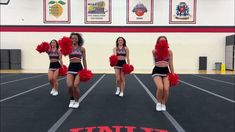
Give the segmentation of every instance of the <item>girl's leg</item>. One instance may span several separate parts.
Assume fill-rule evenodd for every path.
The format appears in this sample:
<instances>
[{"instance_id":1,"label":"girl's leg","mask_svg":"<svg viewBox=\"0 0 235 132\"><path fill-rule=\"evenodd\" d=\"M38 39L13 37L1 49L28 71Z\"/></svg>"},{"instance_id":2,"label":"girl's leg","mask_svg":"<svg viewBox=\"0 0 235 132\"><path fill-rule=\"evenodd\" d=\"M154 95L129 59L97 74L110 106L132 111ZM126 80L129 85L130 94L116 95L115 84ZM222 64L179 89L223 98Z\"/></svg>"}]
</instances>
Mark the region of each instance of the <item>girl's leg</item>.
<instances>
[{"instance_id":1,"label":"girl's leg","mask_svg":"<svg viewBox=\"0 0 235 132\"><path fill-rule=\"evenodd\" d=\"M73 88L73 84L75 77L74 79L74 75L70 74L67 74L67 81L68 93L70 98L70 102L69 107L72 107L75 101L74 102Z\"/></svg>"},{"instance_id":2,"label":"girl's leg","mask_svg":"<svg viewBox=\"0 0 235 132\"><path fill-rule=\"evenodd\" d=\"M75 101L78 101L80 97L80 85L79 87L80 83L80 78L78 74L75 78L74 85L75 99Z\"/></svg>"},{"instance_id":3,"label":"girl's leg","mask_svg":"<svg viewBox=\"0 0 235 132\"><path fill-rule=\"evenodd\" d=\"M157 111L161 111L162 110L161 107L161 103L163 100L163 82L162 77L156 76L158 77L154 77L154 79L153 79L156 86L156 97L157 101L158 101L156 105L156 109Z\"/></svg>"},{"instance_id":4,"label":"girl's leg","mask_svg":"<svg viewBox=\"0 0 235 132\"><path fill-rule=\"evenodd\" d=\"M169 82L168 77L164 77L163 80L163 95L162 106L162 110L166 110L166 106L165 105L168 99L169 95Z\"/></svg>"},{"instance_id":5,"label":"girl's leg","mask_svg":"<svg viewBox=\"0 0 235 132\"><path fill-rule=\"evenodd\" d=\"M48 80L51 86L52 89L50 93L51 94L55 93L54 92L54 86L53 75L53 71L49 70L48 73Z\"/></svg>"},{"instance_id":6,"label":"girl's leg","mask_svg":"<svg viewBox=\"0 0 235 132\"><path fill-rule=\"evenodd\" d=\"M80 78L78 74L75 78L74 85L75 98L75 102L73 106L73 108L78 108L79 106L80 91L80 85L79 87L80 83Z\"/></svg>"},{"instance_id":7,"label":"girl's leg","mask_svg":"<svg viewBox=\"0 0 235 132\"><path fill-rule=\"evenodd\" d=\"M156 76L158 77L154 77L154 82L156 86L157 90L156 88L156 99L159 100L157 101L161 103L163 100L163 81L162 77Z\"/></svg>"},{"instance_id":8,"label":"girl's leg","mask_svg":"<svg viewBox=\"0 0 235 132\"><path fill-rule=\"evenodd\" d=\"M119 96L123 96L125 88L125 75L121 70L120 83L120 87L121 91Z\"/></svg>"},{"instance_id":9,"label":"girl's leg","mask_svg":"<svg viewBox=\"0 0 235 132\"><path fill-rule=\"evenodd\" d=\"M58 90L58 80L59 74L59 70L56 70L54 73L53 77L54 83L54 87L57 92Z\"/></svg>"},{"instance_id":10,"label":"girl's leg","mask_svg":"<svg viewBox=\"0 0 235 132\"><path fill-rule=\"evenodd\" d=\"M115 94L118 95L119 95L120 91L121 83L121 78L120 80L121 76L120 73L121 75L121 70L119 69L115 69L115 73L116 85L117 89Z\"/></svg>"}]
</instances>

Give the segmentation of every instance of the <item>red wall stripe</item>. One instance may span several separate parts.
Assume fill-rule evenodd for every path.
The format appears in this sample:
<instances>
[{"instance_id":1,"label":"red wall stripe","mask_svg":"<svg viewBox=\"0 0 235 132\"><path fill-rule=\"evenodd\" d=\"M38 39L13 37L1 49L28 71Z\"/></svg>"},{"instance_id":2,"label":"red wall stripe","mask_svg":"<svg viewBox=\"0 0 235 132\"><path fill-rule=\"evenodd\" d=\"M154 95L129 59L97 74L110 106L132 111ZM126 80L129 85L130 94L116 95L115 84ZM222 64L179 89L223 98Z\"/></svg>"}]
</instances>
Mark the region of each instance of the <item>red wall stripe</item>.
<instances>
[{"instance_id":1,"label":"red wall stripe","mask_svg":"<svg viewBox=\"0 0 235 132\"><path fill-rule=\"evenodd\" d=\"M144 27L124 27L126 26L121 27L117 27L109 26L111 27L106 26L102 27L103 26L88 26L84 27L74 26L30 26L1 26L0 28L0 32L116 32L114 33L119 32L136 33L140 32L141 33L145 33L164 32L208 32L212 32L216 33L219 32L234 33L235 31L235 27L230 27L232 26L226 27L227 26L221 27L207 27L209 26L201 27L194 26L190 27Z\"/></svg>"}]
</instances>

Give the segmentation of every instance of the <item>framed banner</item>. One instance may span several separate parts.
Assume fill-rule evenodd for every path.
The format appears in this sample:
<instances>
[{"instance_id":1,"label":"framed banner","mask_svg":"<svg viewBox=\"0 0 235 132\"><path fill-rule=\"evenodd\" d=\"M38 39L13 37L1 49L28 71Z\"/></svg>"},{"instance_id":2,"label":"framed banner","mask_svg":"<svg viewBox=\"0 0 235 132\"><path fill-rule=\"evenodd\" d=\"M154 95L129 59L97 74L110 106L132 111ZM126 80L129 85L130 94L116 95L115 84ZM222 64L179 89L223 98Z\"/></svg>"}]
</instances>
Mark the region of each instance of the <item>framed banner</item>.
<instances>
[{"instance_id":1,"label":"framed banner","mask_svg":"<svg viewBox=\"0 0 235 132\"><path fill-rule=\"evenodd\" d=\"M70 0L44 0L43 6L44 10L43 8L44 13L43 17L44 23L70 23Z\"/></svg>"},{"instance_id":2,"label":"framed banner","mask_svg":"<svg viewBox=\"0 0 235 132\"><path fill-rule=\"evenodd\" d=\"M170 24L181 24L179 23L186 24L195 24L196 22L196 0L170 0L170 5L169 3L170 8L169 21Z\"/></svg>"},{"instance_id":3,"label":"framed banner","mask_svg":"<svg viewBox=\"0 0 235 132\"><path fill-rule=\"evenodd\" d=\"M110 24L111 22L111 0L85 0L85 23L88 24L93 24L93 23L97 24L101 24L105 23Z\"/></svg>"},{"instance_id":4,"label":"framed banner","mask_svg":"<svg viewBox=\"0 0 235 132\"><path fill-rule=\"evenodd\" d=\"M126 13L127 19L127 23L130 24L139 24L137 23L144 24L152 24L153 22L153 0L127 0L127 15Z\"/></svg>"}]
</instances>

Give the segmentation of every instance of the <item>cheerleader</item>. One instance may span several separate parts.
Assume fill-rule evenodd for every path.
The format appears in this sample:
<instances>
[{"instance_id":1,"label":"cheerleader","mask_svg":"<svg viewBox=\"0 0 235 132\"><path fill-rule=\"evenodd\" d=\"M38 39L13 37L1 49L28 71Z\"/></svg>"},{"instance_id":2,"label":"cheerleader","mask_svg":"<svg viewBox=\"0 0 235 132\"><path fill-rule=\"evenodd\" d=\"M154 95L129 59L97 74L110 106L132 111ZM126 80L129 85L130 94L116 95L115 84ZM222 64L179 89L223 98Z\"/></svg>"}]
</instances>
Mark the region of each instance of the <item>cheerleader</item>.
<instances>
[{"instance_id":1,"label":"cheerleader","mask_svg":"<svg viewBox=\"0 0 235 132\"><path fill-rule=\"evenodd\" d=\"M169 48L167 38L164 36L160 36L157 40L155 47L156 48L152 50L153 58L154 58L155 66L153 69L152 73L152 77L157 89L156 90L156 98L158 102L157 101L156 107L156 111L166 111L166 103L168 99L169 93L169 86L170 86L168 78L168 74L169 72L174 73L173 60L173 54L171 50Z\"/></svg>"},{"instance_id":2,"label":"cheerleader","mask_svg":"<svg viewBox=\"0 0 235 132\"><path fill-rule=\"evenodd\" d=\"M116 82L116 86L117 86L116 92L115 94L120 96L121 97L125 96L124 95L125 83L125 75L122 71L122 69L123 65L127 63L129 64L130 64L129 54L129 50L127 46L126 45L126 40L122 37L118 37L116 40L116 46L117 47L113 48L113 54L117 56L118 60L117 64L115 65L117 66L114 66ZM127 59L127 62L126 61Z\"/></svg>"},{"instance_id":3,"label":"cheerleader","mask_svg":"<svg viewBox=\"0 0 235 132\"><path fill-rule=\"evenodd\" d=\"M79 107L80 89L79 87L80 83L80 79L78 73L78 71L82 70L84 65L85 70L87 67L86 56L86 52L84 46L83 48L84 41L80 33L71 33L70 38L72 41L72 51L69 55L69 59L70 63L68 68L67 81L68 91L70 98L69 108L77 108ZM83 66L82 64L83 62Z\"/></svg>"},{"instance_id":4,"label":"cheerleader","mask_svg":"<svg viewBox=\"0 0 235 132\"><path fill-rule=\"evenodd\" d=\"M47 51L50 60L50 64L48 72L48 79L52 88L51 92L49 93L53 96L57 96L58 94L58 83L59 69L63 64L62 58L62 54L61 53L58 49L59 49L59 45L57 41L56 40L52 40L50 43L50 48L48 52Z\"/></svg>"}]
</instances>

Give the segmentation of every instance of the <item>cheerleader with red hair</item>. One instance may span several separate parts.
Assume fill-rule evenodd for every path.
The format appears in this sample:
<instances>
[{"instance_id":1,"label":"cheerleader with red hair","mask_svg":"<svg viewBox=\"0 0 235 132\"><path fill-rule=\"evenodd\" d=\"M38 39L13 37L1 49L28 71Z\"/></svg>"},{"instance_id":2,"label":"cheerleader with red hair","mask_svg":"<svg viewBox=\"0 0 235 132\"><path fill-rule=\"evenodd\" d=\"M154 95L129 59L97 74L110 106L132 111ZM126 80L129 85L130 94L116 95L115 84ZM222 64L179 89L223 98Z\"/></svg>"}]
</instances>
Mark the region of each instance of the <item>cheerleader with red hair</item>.
<instances>
[{"instance_id":1,"label":"cheerleader with red hair","mask_svg":"<svg viewBox=\"0 0 235 132\"><path fill-rule=\"evenodd\" d=\"M59 69L62 65L63 67L62 55L60 51L59 50L59 45L57 41L58 40L52 40L50 43L50 47L48 51L47 52L50 60L50 64L48 72L48 79L52 88L51 92L49 93L53 96L57 96L58 94L58 85Z\"/></svg>"},{"instance_id":2,"label":"cheerleader with red hair","mask_svg":"<svg viewBox=\"0 0 235 132\"><path fill-rule=\"evenodd\" d=\"M116 46L117 47L113 48L113 54L117 56L117 60L118 60L116 65L114 66L116 82L117 89L115 94L120 96L121 97L125 96L124 95L125 83L125 74L122 69L125 64L130 64L129 54L129 50L127 46L126 45L126 40L122 37L118 37L116 40ZM127 59L127 63L126 61Z\"/></svg>"},{"instance_id":3,"label":"cheerleader with red hair","mask_svg":"<svg viewBox=\"0 0 235 132\"><path fill-rule=\"evenodd\" d=\"M85 48L83 47L84 41L80 33L72 33L70 34L70 38L72 41L72 51L69 55L70 64L69 65L67 75L67 83L70 100L69 107L72 108L78 108L79 106L80 91L80 87L79 86L81 81L78 72L82 70L83 70L83 68L87 69L86 52ZM83 66L82 64L83 62Z\"/></svg>"},{"instance_id":4,"label":"cheerleader with red hair","mask_svg":"<svg viewBox=\"0 0 235 132\"><path fill-rule=\"evenodd\" d=\"M152 51L153 56L155 64L155 67L153 68L152 75L154 82L157 88L156 93L156 97L157 101L156 108L157 111L166 111L166 103L168 99L169 93L170 81L169 83L168 74L171 73L169 72L174 73L173 60L173 54L169 47L167 39L165 36L160 36L157 40L155 47Z\"/></svg>"}]
</instances>

